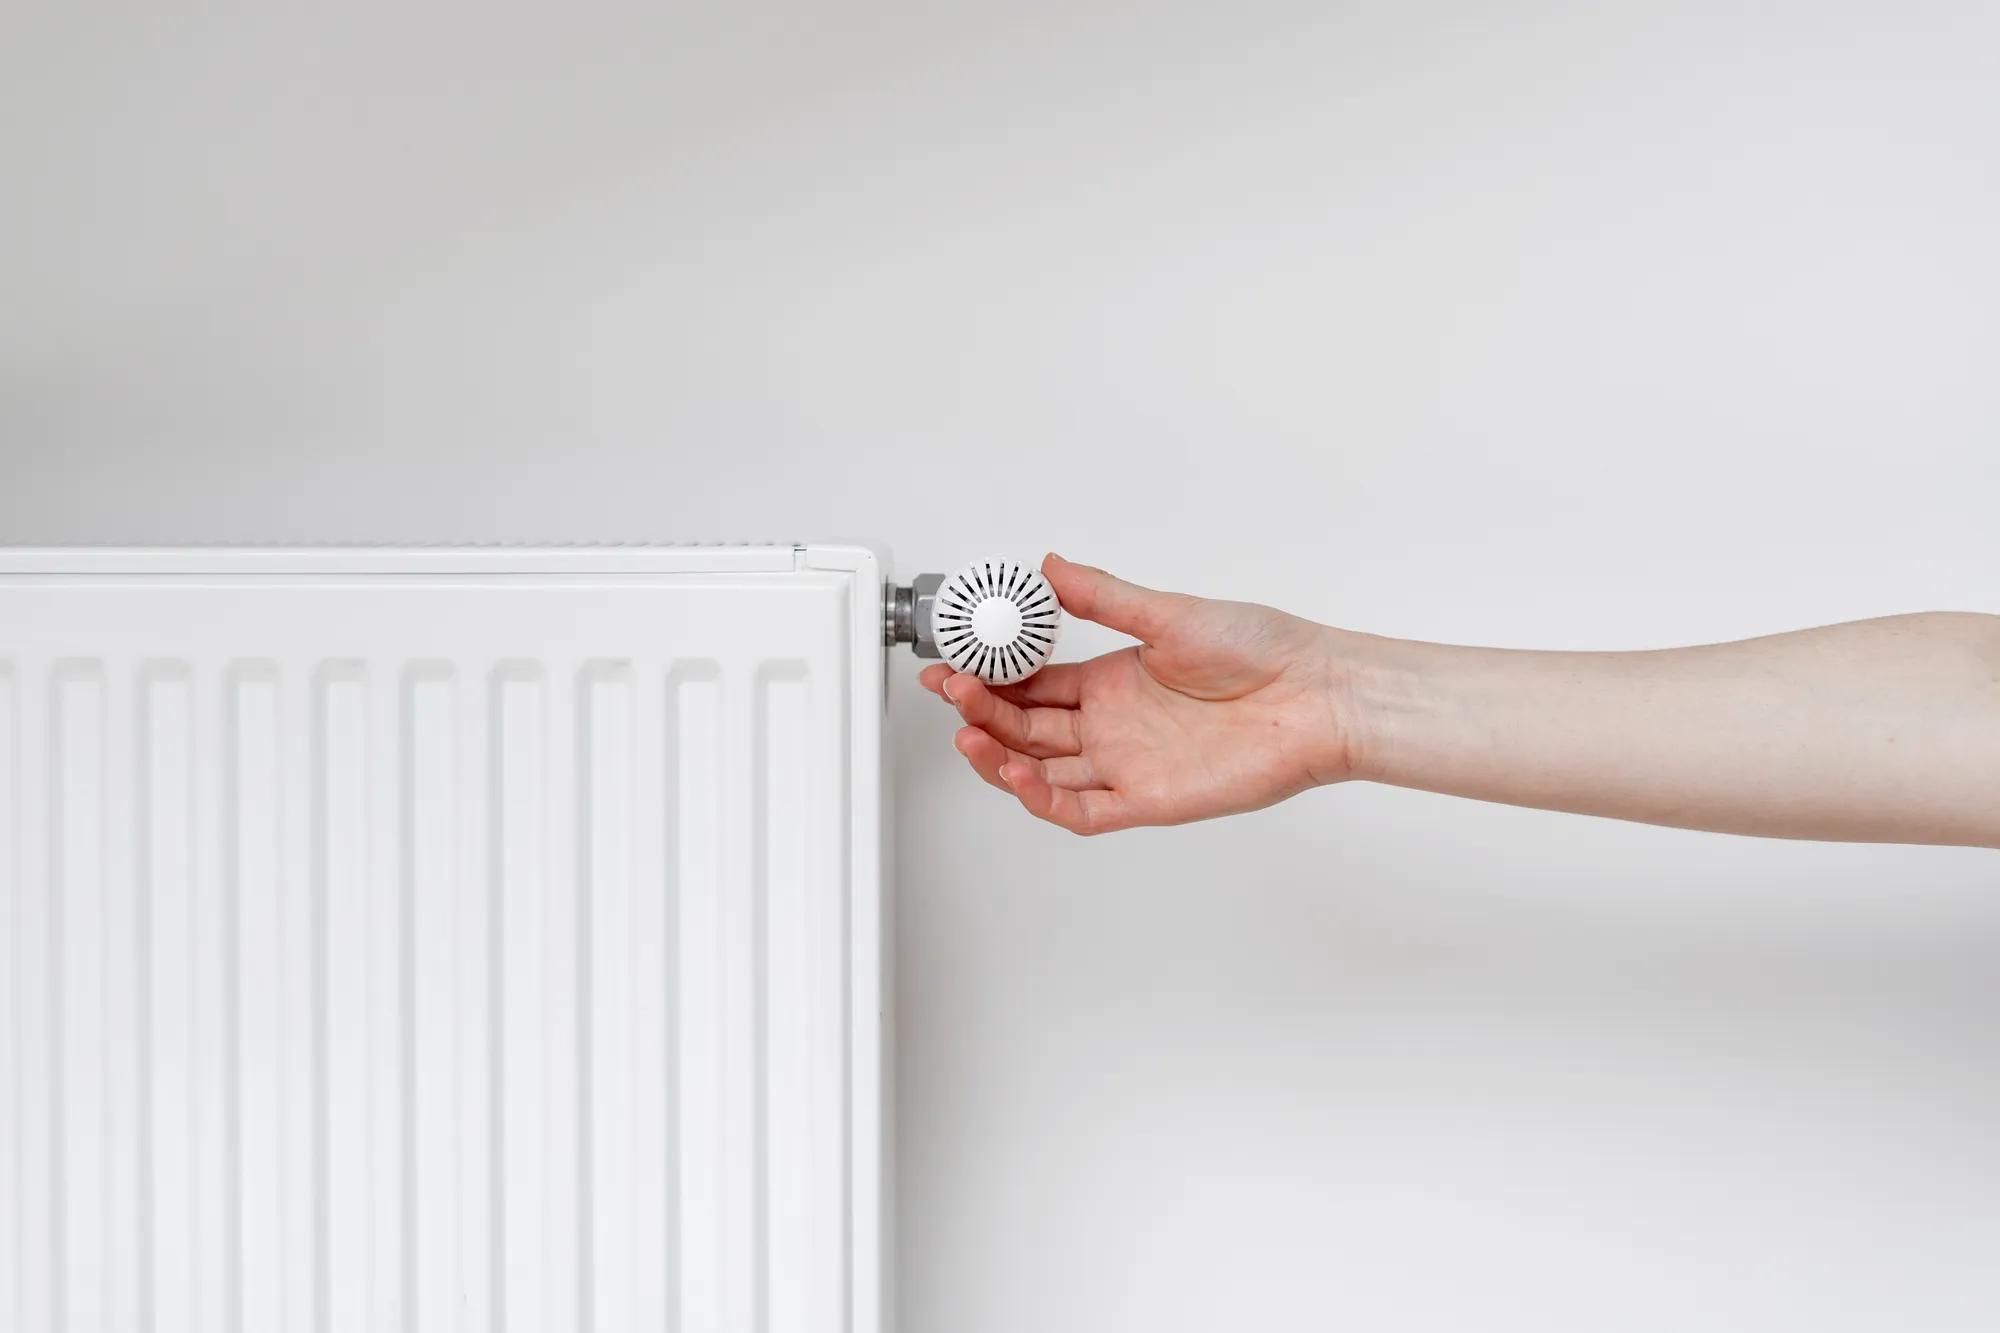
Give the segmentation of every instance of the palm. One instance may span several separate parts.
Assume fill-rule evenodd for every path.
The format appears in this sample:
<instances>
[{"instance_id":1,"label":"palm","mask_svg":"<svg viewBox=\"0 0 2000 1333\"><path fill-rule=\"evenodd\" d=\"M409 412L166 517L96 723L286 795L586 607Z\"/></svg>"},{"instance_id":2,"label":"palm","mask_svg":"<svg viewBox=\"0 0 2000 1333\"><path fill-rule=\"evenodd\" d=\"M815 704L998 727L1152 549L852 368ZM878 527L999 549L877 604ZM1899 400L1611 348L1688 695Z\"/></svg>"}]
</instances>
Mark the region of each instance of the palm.
<instances>
[{"instance_id":1,"label":"palm","mask_svg":"<svg viewBox=\"0 0 2000 1333\"><path fill-rule=\"evenodd\" d=\"M1018 795L1031 812L1083 833L1142 824L1168 824L1258 808L1340 775L1341 760L1329 709L1332 696L1317 648L1318 627L1267 608L1149 592L1052 557L1046 569L1071 612L1144 635L1147 644L1048 669L1022 685L995 688L939 665L925 670L923 684L956 704L967 724L957 746L986 781Z\"/></svg>"}]
</instances>

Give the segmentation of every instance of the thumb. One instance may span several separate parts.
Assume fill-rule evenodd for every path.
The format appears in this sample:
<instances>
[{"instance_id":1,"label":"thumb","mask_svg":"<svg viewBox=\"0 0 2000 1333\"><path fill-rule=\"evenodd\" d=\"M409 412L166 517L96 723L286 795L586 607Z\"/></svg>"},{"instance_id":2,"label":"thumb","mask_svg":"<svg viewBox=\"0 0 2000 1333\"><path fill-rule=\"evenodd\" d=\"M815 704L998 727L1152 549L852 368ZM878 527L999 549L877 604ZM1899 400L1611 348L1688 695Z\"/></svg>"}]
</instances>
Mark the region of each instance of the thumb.
<instances>
[{"instance_id":1,"label":"thumb","mask_svg":"<svg viewBox=\"0 0 2000 1333\"><path fill-rule=\"evenodd\" d=\"M1122 580L1099 568L1073 563L1051 552L1043 561L1042 572L1054 588L1065 611L1150 643L1168 629L1176 610L1187 600L1183 595L1158 591Z\"/></svg>"}]
</instances>

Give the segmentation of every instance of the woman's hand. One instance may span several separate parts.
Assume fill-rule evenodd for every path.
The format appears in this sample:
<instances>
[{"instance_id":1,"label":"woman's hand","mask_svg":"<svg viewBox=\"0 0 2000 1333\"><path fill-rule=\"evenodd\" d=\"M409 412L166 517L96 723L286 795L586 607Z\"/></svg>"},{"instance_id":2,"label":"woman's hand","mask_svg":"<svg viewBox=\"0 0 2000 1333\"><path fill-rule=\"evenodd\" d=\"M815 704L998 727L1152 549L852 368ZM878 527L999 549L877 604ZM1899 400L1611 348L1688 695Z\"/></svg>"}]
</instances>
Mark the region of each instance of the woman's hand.
<instances>
[{"instance_id":1,"label":"woman's hand","mask_svg":"<svg viewBox=\"0 0 2000 1333\"><path fill-rule=\"evenodd\" d=\"M1133 636L1142 643L1083 662L1050 666L1020 685L997 687L938 663L921 672L922 685L955 705L965 723L955 744L982 779L1016 796L1030 813L1077 833L1092 834L1143 825L1175 824L1269 806L1307 788L1350 776L1350 740L1343 722L1343 685L1325 627L1266 607L1153 591L1050 554L1041 566L1067 612Z\"/></svg>"},{"instance_id":2,"label":"woman's hand","mask_svg":"<svg viewBox=\"0 0 2000 1333\"><path fill-rule=\"evenodd\" d=\"M994 688L940 664L922 672L924 686L952 700L966 722L956 746L985 780L1014 794L1031 813L1079 833L1176 823L1264 807L1312 786L1351 778L1532 807L1763 836L2000 846L2000 616L1925 612L1723 644L1625 653L1529 652L1398 641L1332 629L1264 607L1152 591L1050 555L1043 568L1067 611L1141 639L1141 645L1076 664L1053 665L1018 686Z\"/></svg>"}]
</instances>

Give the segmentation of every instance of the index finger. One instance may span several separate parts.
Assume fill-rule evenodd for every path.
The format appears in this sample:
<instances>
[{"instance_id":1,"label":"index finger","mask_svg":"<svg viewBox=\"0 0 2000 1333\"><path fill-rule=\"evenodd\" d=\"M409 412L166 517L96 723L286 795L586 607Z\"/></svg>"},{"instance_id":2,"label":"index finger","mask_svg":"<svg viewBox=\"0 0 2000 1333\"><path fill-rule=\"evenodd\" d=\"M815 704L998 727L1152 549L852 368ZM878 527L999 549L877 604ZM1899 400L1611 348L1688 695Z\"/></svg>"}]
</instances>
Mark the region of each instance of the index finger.
<instances>
[{"instance_id":1,"label":"index finger","mask_svg":"<svg viewBox=\"0 0 2000 1333\"><path fill-rule=\"evenodd\" d=\"M1073 708L1079 706L1083 663L1060 663L1046 666L1023 681L1007 685L988 685L989 689L1000 698L1017 705L1028 706Z\"/></svg>"},{"instance_id":2,"label":"index finger","mask_svg":"<svg viewBox=\"0 0 2000 1333\"><path fill-rule=\"evenodd\" d=\"M1021 707L1051 707L1074 708L1080 704L1081 663L1064 663L1046 666L1024 681L1006 685L987 685L987 689L1003 700ZM931 694L945 697L943 686L957 672L949 664L940 662L928 665L919 674L919 684Z\"/></svg>"}]
</instances>

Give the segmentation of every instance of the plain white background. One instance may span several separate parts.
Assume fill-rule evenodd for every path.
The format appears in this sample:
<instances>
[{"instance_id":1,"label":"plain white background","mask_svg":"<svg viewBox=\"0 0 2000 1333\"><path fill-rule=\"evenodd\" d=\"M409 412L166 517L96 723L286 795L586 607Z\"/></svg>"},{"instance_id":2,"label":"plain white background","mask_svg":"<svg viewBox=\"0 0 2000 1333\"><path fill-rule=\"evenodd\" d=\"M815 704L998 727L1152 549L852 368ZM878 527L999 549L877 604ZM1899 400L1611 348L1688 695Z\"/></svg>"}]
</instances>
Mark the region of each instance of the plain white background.
<instances>
[{"instance_id":1,"label":"plain white background","mask_svg":"<svg viewBox=\"0 0 2000 1333\"><path fill-rule=\"evenodd\" d=\"M1225 4L568 6L27 3L9 7L0 41L0 541L868 537L891 543L905 575L983 553L1058 550L1164 586L1255 599L1372 632L1523 646L1650 647L1919 608L2000 608L2000 17L1988 4ZM947 716L900 663L889 716L899 768L903 1310L910 1331L1991 1328L2000 1230L2000 860L1972 851L1763 844L1347 787L1225 823L1082 842L1028 822L960 767Z\"/></svg>"}]
</instances>

